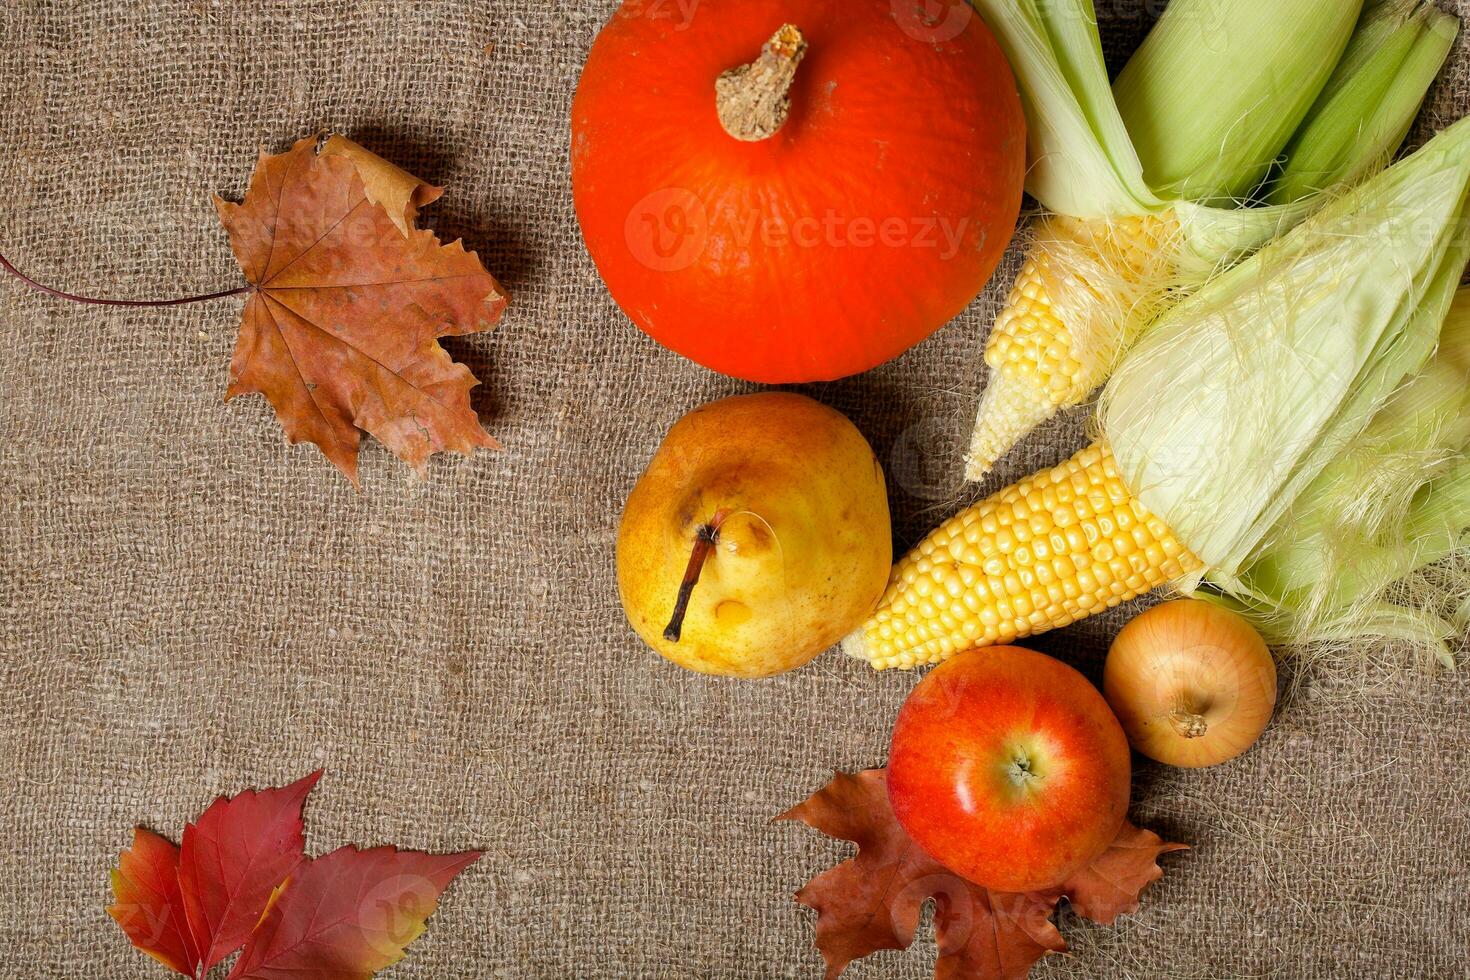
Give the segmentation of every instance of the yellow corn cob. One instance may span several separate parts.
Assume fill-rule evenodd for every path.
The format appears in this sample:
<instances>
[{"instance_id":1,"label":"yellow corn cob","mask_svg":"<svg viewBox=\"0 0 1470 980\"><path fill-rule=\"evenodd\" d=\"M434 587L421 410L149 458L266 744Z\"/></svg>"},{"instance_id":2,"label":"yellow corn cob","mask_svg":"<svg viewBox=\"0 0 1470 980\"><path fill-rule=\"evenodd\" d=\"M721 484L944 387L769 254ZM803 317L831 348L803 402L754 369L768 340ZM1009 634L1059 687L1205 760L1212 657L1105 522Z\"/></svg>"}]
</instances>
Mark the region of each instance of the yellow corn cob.
<instances>
[{"instance_id":1,"label":"yellow corn cob","mask_svg":"<svg viewBox=\"0 0 1470 980\"><path fill-rule=\"evenodd\" d=\"M990 333L984 358L990 370L966 462L966 478L978 481L1022 437L1063 408L1079 404L1106 379L1115 361L1167 289L1175 263L1172 247L1179 226L1171 211L1163 215L1087 221L1054 214L1039 221L1019 275Z\"/></svg>"},{"instance_id":2,"label":"yellow corn cob","mask_svg":"<svg viewBox=\"0 0 1470 980\"><path fill-rule=\"evenodd\" d=\"M845 653L868 661L875 669L908 668L939 662L965 649L1001 643L1066 625L1188 575L1202 564L1121 482L1111 452L1097 443L1057 467L1032 476L951 518L896 565L876 614L841 643Z\"/></svg>"}]
</instances>

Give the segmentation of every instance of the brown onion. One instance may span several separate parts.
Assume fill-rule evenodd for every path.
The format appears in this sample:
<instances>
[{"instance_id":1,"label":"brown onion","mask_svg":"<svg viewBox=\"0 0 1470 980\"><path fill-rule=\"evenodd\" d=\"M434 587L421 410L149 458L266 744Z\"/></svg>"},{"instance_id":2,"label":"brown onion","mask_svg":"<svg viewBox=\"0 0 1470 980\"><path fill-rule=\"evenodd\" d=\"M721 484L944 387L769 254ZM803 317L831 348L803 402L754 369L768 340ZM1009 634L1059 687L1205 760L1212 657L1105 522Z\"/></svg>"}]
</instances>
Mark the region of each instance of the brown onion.
<instances>
[{"instance_id":1,"label":"brown onion","mask_svg":"<svg viewBox=\"0 0 1470 980\"><path fill-rule=\"evenodd\" d=\"M1138 616L1119 633L1109 652L1104 671L1104 693L1135 749L1145 756L1170 765L1192 768L1214 765L1241 754L1258 739L1271 719L1276 699L1276 669L1270 650L1255 629L1239 615L1204 601L1188 599L1161 604Z\"/></svg>"}]
</instances>

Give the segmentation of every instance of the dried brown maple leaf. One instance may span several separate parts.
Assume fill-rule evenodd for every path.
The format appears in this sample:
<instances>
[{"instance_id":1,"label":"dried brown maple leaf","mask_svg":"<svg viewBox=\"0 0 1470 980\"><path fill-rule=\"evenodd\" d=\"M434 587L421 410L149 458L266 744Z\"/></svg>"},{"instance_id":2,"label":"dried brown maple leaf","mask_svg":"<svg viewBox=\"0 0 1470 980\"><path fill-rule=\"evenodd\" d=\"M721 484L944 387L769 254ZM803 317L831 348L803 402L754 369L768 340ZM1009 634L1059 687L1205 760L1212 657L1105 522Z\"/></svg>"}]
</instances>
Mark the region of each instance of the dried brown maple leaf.
<instances>
[{"instance_id":1,"label":"dried brown maple leaf","mask_svg":"<svg viewBox=\"0 0 1470 980\"><path fill-rule=\"evenodd\" d=\"M422 475L433 453L499 447L484 430L470 404L469 391L479 381L440 346L437 338L492 329L508 303L505 293L476 257L458 242L443 246L431 232L412 227L417 210L440 192L350 142L335 138L317 155L314 138L302 140L283 155L262 154L244 202L215 202L241 269L254 288L246 303L226 397L259 392L271 402L290 442L311 441L356 484L360 430L369 432Z\"/></svg>"},{"instance_id":2,"label":"dried brown maple leaf","mask_svg":"<svg viewBox=\"0 0 1470 980\"><path fill-rule=\"evenodd\" d=\"M851 962L878 950L906 948L912 943L925 900L935 900L935 931L939 953L935 973L937 980L1021 980L1045 953L1065 951L1067 945L1050 918L1061 898L1068 898L1079 915L1109 924L1120 914L1136 910L1141 889L1162 875L1156 859L1163 853L1184 848L1126 822L1111 848L1089 867L1055 890L1023 894L994 892L958 876L928 856L902 829L889 806L884 770L870 770L852 776L838 772L827 786L776 819L801 821L833 837L855 842L858 855L817 876L796 894L797 901L817 911L816 944L827 964L827 980L836 979Z\"/></svg>"}]
</instances>

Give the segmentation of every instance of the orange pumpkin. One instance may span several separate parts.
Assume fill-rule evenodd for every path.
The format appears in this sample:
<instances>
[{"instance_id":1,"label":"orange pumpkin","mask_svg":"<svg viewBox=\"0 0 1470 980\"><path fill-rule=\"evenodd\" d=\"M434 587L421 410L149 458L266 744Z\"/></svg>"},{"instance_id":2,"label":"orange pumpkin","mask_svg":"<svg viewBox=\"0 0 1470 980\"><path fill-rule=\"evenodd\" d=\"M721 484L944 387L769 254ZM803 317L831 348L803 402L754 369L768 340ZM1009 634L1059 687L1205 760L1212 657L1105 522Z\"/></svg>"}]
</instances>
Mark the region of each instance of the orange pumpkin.
<instances>
[{"instance_id":1,"label":"orange pumpkin","mask_svg":"<svg viewBox=\"0 0 1470 980\"><path fill-rule=\"evenodd\" d=\"M593 44L572 106L574 202L590 254L614 298L633 321L662 344L714 370L747 380L774 383L835 379L865 370L901 354L959 313L983 288L1007 246L1019 214L1025 166L1025 124L1014 78L995 37L964 0L626 0Z\"/></svg>"}]
</instances>

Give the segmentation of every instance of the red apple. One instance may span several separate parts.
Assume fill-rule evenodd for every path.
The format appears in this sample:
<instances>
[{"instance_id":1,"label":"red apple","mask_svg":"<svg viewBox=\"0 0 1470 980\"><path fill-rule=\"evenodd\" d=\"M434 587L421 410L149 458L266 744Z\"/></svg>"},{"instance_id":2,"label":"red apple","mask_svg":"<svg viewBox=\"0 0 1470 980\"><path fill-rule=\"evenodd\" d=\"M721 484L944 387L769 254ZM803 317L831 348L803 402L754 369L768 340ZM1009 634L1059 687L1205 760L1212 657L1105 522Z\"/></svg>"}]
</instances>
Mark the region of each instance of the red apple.
<instances>
[{"instance_id":1,"label":"red apple","mask_svg":"<svg viewBox=\"0 0 1470 980\"><path fill-rule=\"evenodd\" d=\"M1130 756L1126 735L1101 694L1079 672L1050 657L1017 647L991 647L959 654L935 669L914 689L901 711L892 738L887 779L892 809L909 836L935 859L958 874L996 891L1027 892L1056 886L1100 855L1113 841L1125 818L1130 792Z\"/></svg>"}]
</instances>

